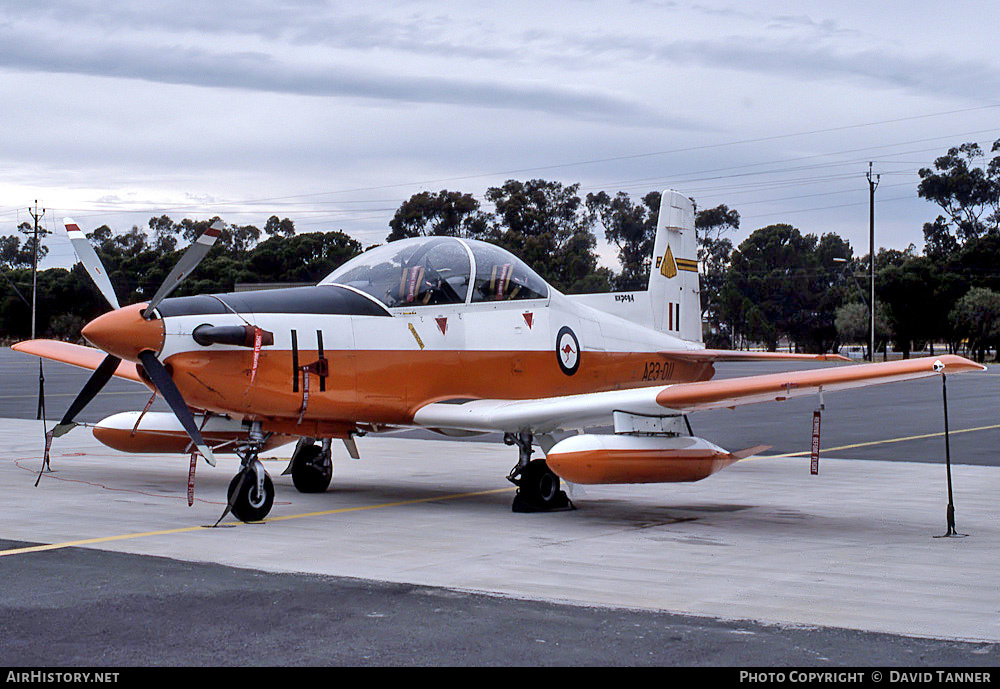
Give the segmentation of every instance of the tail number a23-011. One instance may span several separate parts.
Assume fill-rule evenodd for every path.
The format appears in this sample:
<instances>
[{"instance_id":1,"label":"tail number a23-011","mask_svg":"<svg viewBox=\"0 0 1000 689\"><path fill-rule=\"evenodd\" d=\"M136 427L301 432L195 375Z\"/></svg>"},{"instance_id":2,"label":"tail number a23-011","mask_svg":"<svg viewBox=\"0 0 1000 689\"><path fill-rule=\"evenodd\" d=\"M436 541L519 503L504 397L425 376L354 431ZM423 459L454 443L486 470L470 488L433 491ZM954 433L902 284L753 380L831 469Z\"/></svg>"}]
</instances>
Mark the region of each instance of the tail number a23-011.
<instances>
[{"instance_id":1,"label":"tail number a23-011","mask_svg":"<svg viewBox=\"0 0 1000 689\"><path fill-rule=\"evenodd\" d=\"M674 368L674 362L667 362L655 360L645 362L644 372L642 378L643 381L665 381L673 378Z\"/></svg>"}]
</instances>

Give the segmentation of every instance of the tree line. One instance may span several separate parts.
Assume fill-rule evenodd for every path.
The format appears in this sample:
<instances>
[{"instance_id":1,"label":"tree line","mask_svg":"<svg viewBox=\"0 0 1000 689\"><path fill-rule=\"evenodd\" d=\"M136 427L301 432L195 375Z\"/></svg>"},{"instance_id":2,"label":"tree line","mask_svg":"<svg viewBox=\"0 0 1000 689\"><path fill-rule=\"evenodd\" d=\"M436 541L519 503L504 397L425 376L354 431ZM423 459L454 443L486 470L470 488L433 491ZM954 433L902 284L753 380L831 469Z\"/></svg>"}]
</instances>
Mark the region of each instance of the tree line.
<instances>
[{"instance_id":1,"label":"tree line","mask_svg":"<svg viewBox=\"0 0 1000 689\"><path fill-rule=\"evenodd\" d=\"M738 211L725 205L701 209L695 202L706 345L721 348L760 346L807 352L836 351L841 345L868 343L868 255L856 255L848 242L834 233L810 233L783 222L757 229L736 247L730 237L741 225ZM967 351L981 360L1000 343L1000 174L1000 155L989 157L976 143L953 147L919 172L918 194L940 208L940 215L923 226L924 251L883 249L876 254L876 347L892 346L906 356L929 345ZM485 192L490 212L471 194L453 190L416 193L401 204L388 224L387 242L418 236L456 236L491 241L517 254L553 286L566 293L643 290L648 280L661 192L652 191L637 199L625 192L580 194L580 185L532 179L510 180ZM239 282L315 282L366 247L342 231L297 233L292 219L271 216L261 229L253 225L229 225L200 267L178 290L177 295L232 291ZM88 234L109 273L123 304L149 299L188 244L217 219L175 221L164 215L149 219L148 226L117 234L105 225ZM108 308L79 263L69 270L56 268L38 272L38 331L43 336L78 340L81 326ZM0 286L0 336L12 341L30 334L31 238L22 241L16 236L0 237L0 266L6 279ZM597 265L597 231L616 249L621 269L614 271ZM989 154L1000 151L998 139Z\"/></svg>"}]
</instances>

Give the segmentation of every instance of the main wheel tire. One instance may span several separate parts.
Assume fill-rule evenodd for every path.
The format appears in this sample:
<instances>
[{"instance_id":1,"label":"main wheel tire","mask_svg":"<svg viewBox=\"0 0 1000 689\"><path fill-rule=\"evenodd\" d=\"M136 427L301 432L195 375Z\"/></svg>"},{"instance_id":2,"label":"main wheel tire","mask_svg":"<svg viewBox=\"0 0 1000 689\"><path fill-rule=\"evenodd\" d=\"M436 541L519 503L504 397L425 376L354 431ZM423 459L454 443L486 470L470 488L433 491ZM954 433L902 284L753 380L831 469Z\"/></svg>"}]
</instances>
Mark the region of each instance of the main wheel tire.
<instances>
[{"instance_id":1,"label":"main wheel tire","mask_svg":"<svg viewBox=\"0 0 1000 689\"><path fill-rule=\"evenodd\" d=\"M568 502L565 493L561 490L560 478L550 470L544 459L538 459L530 462L521 472L518 483L520 499L543 510L562 508L566 506Z\"/></svg>"},{"instance_id":2,"label":"main wheel tire","mask_svg":"<svg viewBox=\"0 0 1000 689\"><path fill-rule=\"evenodd\" d=\"M273 504L275 493L273 483L269 475L265 474L263 486L263 495L257 495L256 477L253 472L248 472L240 486L240 481L244 473L237 474L232 480L229 486L228 493L229 501L232 505L232 512L235 517L245 522L261 521L267 516Z\"/></svg>"},{"instance_id":3,"label":"main wheel tire","mask_svg":"<svg viewBox=\"0 0 1000 689\"><path fill-rule=\"evenodd\" d=\"M320 493L325 492L331 483L333 472L332 463L323 457L323 452L321 447L317 445L311 445L302 449L293 462L291 472L293 483L298 491L304 493Z\"/></svg>"}]
</instances>

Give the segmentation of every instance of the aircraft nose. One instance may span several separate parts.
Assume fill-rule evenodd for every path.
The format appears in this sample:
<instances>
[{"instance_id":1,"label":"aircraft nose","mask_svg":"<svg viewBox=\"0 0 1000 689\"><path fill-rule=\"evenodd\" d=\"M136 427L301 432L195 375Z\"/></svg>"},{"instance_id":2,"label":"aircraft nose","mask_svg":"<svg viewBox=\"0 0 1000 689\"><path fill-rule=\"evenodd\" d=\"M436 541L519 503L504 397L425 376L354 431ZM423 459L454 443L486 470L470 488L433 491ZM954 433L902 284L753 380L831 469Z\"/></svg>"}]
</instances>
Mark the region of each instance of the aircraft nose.
<instances>
[{"instance_id":1,"label":"aircraft nose","mask_svg":"<svg viewBox=\"0 0 1000 689\"><path fill-rule=\"evenodd\" d=\"M81 332L84 338L97 347L120 358L138 362L138 354L148 349L158 355L162 349L164 341L164 325L162 319L146 320L140 315L146 304L136 304L103 314L86 325Z\"/></svg>"}]
</instances>

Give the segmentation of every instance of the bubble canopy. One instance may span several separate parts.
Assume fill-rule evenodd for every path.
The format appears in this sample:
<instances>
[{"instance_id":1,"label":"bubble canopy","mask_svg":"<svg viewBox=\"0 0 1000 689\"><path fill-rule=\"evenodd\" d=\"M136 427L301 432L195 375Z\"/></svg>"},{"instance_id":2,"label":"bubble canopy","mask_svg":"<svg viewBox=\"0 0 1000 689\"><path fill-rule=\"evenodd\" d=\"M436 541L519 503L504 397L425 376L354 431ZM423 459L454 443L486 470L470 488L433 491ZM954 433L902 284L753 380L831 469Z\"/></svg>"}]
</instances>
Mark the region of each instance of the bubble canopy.
<instances>
[{"instance_id":1,"label":"bubble canopy","mask_svg":"<svg viewBox=\"0 0 1000 689\"><path fill-rule=\"evenodd\" d=\"M340 284L365 292L390 308L483 302L494 302L548 298L549 286L522 261L506 250L485 242L448 237L422 237L393 242L370 250L351 259L322 280L319 284Z\"/></svg>"}]
</instances>

